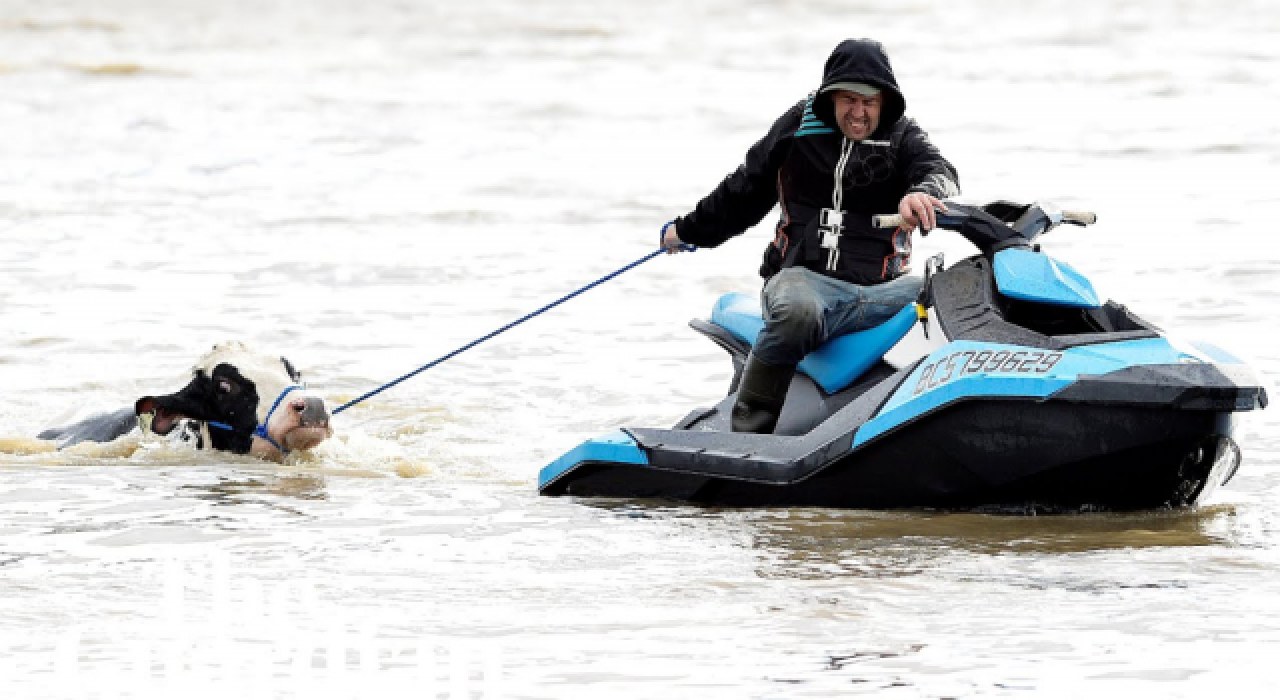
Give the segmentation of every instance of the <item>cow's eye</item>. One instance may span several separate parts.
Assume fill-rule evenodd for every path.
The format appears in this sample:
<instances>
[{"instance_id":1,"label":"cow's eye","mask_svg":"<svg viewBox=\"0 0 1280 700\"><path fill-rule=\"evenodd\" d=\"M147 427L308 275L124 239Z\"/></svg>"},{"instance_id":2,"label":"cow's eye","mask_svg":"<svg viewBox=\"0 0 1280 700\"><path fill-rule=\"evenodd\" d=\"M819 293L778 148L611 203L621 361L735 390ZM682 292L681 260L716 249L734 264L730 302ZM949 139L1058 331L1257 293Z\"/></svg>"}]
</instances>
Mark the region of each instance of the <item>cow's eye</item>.
<instances>
[{"instance_id":1,"label":"cow's eye","mask_svg":"<svg viewBox=\"0 0 1280 700\"><path fill-rule=\"evenodd\" d=\"M220 379L217 383L216 388L218 393L222 395L228 395L234 392L234 387L231 382L225 379Z\"/></svg>"}]
</instances>

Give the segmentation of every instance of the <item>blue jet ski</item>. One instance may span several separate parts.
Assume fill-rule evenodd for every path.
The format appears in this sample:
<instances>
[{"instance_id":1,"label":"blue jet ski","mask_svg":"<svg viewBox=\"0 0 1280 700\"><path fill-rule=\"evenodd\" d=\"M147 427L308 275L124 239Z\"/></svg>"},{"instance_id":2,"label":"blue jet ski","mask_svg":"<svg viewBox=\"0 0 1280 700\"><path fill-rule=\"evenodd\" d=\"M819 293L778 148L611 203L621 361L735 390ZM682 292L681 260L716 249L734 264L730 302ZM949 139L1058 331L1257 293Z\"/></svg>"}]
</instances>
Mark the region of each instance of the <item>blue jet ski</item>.
<instances>
[{"instance_id":1,"label":"blue jet ski","mask_svg":"<svg viewBox=\"0 0 1280 700\"><path fill-rule=\"evenodd\" d=\"M855 508L931 508L1033 511L1125 510L1195 505L1233 477L1242 459L1233 434L1235 413L1265 408L1268 399L1253 370L1235 356L1210 344L1177 342L1115 301L1100 302L1087 277L1041 251L1035 239L1062 223L1086 225L1097 219L1092 214L1064 212L1049 203L1021 204L1001 201L978 207L949 203L937 227L957 231L982 252L944 269L940 254L927 262L921 297L881 326L833 339L803 360L791 384L774 435L731 433L730 415L744 364L763 322L755 296L727 294L716 303L709 321L693 320L691 326L728 351L736 371L727 396L715 406L695 410L670 429L626 428L584 442L540 471L540 494L608 498L649 498L732 506L805 506ZM897 225L893 217L878 217L877 225Z\"/></svg>"}]
</instances>

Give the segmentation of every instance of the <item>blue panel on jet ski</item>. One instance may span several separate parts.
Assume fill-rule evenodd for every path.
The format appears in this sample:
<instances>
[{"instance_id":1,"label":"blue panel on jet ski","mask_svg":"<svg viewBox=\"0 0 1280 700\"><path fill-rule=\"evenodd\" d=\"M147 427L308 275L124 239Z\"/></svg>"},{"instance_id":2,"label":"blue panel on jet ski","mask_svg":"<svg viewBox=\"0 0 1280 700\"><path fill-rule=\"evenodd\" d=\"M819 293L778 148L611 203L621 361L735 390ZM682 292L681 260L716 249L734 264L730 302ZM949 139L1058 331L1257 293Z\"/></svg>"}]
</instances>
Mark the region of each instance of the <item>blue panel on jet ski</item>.
<instances>
[{"instance_id":1,"label":"blue panel on jet ski","mask_svg":"<svg viewBox=\"0 0 1280 700\"><path fill-rule=\"evenodd\" d=\"M1009 249L998 252L994 257L994 270L997 287L1001 294L1012 299L1083 308L1098 308L1101 304L1089 280L1065 263L1054 259L1044 254L1024 249Z\"/></svg>"},{"instance_id":2,"label":"blue panel on jet ski","mask_svg":"<svg viewBox=\"0 0 1280 700\"><path fill-rule=\"evenodd\" d=\"M915 304L911 303L886 322L873 328L834 338L804 358L797 368L810 377L830 395L846 387L873 365L908 332L917 320ZM711 322L725 329L742 341L753 345L764 324L758 303L753 297L739 293L727 293L720 298L713 309Z\"/></svg>"},{"instance_id":3,"label":"blue panel on jet ski","mask_svg":"<svg viewBox=\"0 0 1280 700\"><path fill-rule=\"evenodd\" d=\"M603 462L648 465L648 458L629 435L620 429L605 435L589 439L560 457L539 472L539 490L568 470L584 462Z\"/></svg>"},{"instance_id":4,"label":"blue panel on jet ski","mask_svg":"<svg viewBox=\"0 0 1280 700\"><path fill-rule=\"evenodd\" d=\"M956 400L977 397L1003 397L1043 399L1071 384L1084 375L1102 375L1128 367L1202 361L1199 357L1174 347L1164 337L1074 347L1055 351L991 343L956 341L936 350L918 365L875 416L856 431L854 447Z\"/></svg>"}]
</instances>

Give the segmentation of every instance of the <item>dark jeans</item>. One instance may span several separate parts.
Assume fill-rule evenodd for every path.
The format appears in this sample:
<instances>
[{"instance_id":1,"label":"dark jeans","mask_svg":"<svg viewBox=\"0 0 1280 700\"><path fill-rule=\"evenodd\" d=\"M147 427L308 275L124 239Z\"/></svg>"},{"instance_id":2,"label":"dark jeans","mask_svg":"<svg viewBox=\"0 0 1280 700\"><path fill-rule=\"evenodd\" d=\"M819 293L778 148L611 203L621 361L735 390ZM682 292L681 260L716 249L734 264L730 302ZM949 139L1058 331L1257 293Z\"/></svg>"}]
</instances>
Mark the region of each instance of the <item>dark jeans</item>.
<instances>
[{"instance_id":1,"label":"dark jeans","mask_svg":"<svg viewBox=\"0 0 1280 700\"><path fill-rule=\"evenodd\" d=\"M862 286L832 278L801 267L789 267L780 271L765 284L762 293L762 305L765 327L756 340L753 352L760 361L773 366L795 365L809 353L831 338L848 333L873 327L886 321L918 297L923 281L919 276L904 276L881 284Z\"/></svg>"}]
</instances>

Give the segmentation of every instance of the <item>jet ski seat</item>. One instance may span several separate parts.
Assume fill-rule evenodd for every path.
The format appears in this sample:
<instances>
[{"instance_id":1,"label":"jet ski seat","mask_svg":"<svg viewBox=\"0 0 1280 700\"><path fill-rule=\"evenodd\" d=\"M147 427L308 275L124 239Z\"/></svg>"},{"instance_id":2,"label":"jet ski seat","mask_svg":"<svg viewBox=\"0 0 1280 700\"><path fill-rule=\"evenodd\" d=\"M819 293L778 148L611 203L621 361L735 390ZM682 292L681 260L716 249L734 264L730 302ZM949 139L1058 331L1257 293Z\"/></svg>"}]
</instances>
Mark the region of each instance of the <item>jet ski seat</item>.
<instances>
[{"instance_id":1,"label":"jet ski seat","mask_svg":"<svg viewBox=\"0 0 1280 700\"><path fill-rule=\"evenodd\" d=\"M886 352L901 340L918 320L916 303L910 303L890 319L879 326L833 338L805 357L796 368L812 379L829 395L844 389L882 358ZM710 321L749 346L753 345L764 324L758 300L747 294L732 292L722 296L715 304Z\"/></svg>"}]
</instances>

